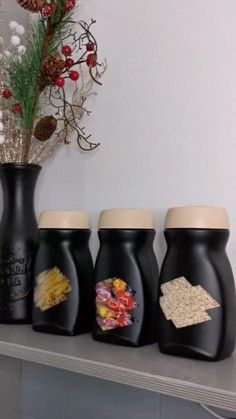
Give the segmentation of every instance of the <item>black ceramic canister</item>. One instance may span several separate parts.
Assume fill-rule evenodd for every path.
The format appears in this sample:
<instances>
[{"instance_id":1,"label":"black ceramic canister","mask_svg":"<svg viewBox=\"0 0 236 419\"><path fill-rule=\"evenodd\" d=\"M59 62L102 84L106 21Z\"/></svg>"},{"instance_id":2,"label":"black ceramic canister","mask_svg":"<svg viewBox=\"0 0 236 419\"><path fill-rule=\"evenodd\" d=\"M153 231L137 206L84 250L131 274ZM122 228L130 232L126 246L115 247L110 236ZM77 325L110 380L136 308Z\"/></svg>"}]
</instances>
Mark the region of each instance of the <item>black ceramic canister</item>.
<instances>
[{"instance_id":1,"label":"black ceramic canister","mask_svg":"<svg viewBox=\"0 0 236 419\"><path fill-rule=\"evenodd\" d=\"M156 323L157 316L158 279L159 275L157 263L153 248L153 242L155 235L155 228L154 217L151 211L139 209L113 209L103 211L100 216L99 227L100 248L97 259L95 269L96 291L96 319L93 332L94 339L110 343L136 347L157 341Z\"/></svg>"},{"instance_id":2,"label":"black ceramic canister","mask_svg":"<svg viewBox=\"0 0 236 419\"><path fill-rule=\"evenodd\" d=\"M229 222L227 213L224 208L206 207L182 207L170 209L167 214L165 224L165 236L168 248L161 271L159 301L160 305L158 326L160 350L164 353L212 361L220 360L227 357L233 352L235 343L235 330L236 304L234 280L230 264L226 252L226 246L229 236Z\"/></svg>"},{"instance_id":3,"label":"black ceramic canister","mask_svg":"<svg viewBox=\"0 0 236 419\"><path fill-rule=\"evenodd\" d=\"M40 241L39 249L36 257L33 311L33 329L37 331L65 335L73 335L85 333L91 331L93 316L94 285L93 278L93 264L89 248L90 228L90 222L89 217L86 213L80 212L53 212L49 211L42 213L39 221Z\"/></svg>"}]
</instances>

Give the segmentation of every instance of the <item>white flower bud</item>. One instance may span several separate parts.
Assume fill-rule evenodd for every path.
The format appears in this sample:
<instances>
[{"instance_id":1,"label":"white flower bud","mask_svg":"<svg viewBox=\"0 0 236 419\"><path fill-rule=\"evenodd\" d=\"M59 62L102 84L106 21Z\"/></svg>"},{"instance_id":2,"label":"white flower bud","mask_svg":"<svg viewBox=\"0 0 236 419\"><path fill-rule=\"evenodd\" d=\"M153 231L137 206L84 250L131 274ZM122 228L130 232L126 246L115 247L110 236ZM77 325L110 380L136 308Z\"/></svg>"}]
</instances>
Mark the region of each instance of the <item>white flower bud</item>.
<instances>
[{"instance_id":1,"label":"white flower bud","mask_svg":"<svg viewBox=\"0 0 236 419\"><path fill-rule=\"evenodd\" d=\"M17 30L15 29L20 25L15 21L11 21L9 24L9 28L13 31Z\"/></svg>"},{"instance_id":2,"label":"white flower bud","mask_svg":"<svg viewBox=\"0 0 236 419\"><path fill-rule=\"evenodd\" d=\"M4 128L4 126L2 122L0 120L0 132L3 132Z\"/></svg>"},{"instance_id":3,"label":"white flower bud","mask_svg":"<svg viewBox=\"0 0 236 419\"><path fill-rule=\"evenodd\" d=\"M8 57L12 56L11 55L10 51L6 50L3 51L5 56Z\"/></svg>"},{"instance_id":4,"label":"white flower bud","mask_svg":"<svg viewBox=\"0 0 236 419\"><path fill-rule=\"evenodd\" d=\"M15 30L15 31L17 35L21 35L21 36L25 34L25 29L23 25L18 25Z\"/></svg>"},{"instance_id":5,"label":"white flower bud","mask_svg":"<svg viewBox=\"0 0 236 419\"><path fill-rule=\"evenodd\" d=\"M4 134L0 134L0 145L2 145L5 141L5 135Z\"/></svg>"},{"instance_id":6,"label":"white flower bud","mask_svg":"<svg viewBox=\"0 0 236 419\"><path fill-rule=\"evenodd\" d=\"M17 46L19 45L21 41L19 36L15 35L12 36L10 42L11 40L12 45Z\"/></svg>"},{"instance_id":7,"label":"white flower bud","mask_svg":"<svg viewBox=\"0 0 236 419\"><path fill-rule=\"evenodd\" d=\"M18 52L20 55L24 55L26 51L26 47L24 45L20 45L18 48Z\"/></svg>"},{"instance_id":8,"label":"white flower bud","mask_svg":"<svg viewBox=\"0 0 236 419\"><path fill-rule=\"evenodd\" d=\"M3 118L3 113L4 112L0 111L0 120L4 119Z\"/></svg>"}]
</instances>

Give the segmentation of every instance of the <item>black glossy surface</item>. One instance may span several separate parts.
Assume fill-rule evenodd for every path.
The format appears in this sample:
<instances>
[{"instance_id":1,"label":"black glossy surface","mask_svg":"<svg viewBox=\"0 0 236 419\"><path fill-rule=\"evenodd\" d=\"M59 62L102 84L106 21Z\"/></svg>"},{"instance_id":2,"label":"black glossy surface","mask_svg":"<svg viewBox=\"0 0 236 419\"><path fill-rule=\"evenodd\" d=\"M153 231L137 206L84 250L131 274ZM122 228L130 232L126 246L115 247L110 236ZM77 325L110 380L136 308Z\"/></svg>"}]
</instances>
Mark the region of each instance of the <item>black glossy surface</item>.
<instances>
[{"instance_id":1,"label":"black glossy surface","mask_svg":"<svg viewBox=\"0 0 236 419\"><path fill-rule=\"evenodd\" d=\"M168 249L162 266L160 278L160 285L175 278L183 276L194 286L200 285L220 304L219 308L212 309L208 312L212 318L210 321L200 324L179 329L176 329L172 322L167 320L160 309L158 326L159 332L159 345L161 351L168 354L177 355L214 361L226 358L233 352L235 341L236 309L235 286L231 267L225 250L229 235L229 230L178 229L170 229L165 231L165 236L167 243Z\"/></svg>"},{"instance_id":2,"label":"black glossy surface","mask_svg":"<svg viewBox=\"0 0 236 419\"><path fill-rule=\"evenodd\" d=\"M93 335L95 340L134 347L152 343L157 341L157 305L158 283L159 273L156 259L153 248L153 242L155 235L155 230L104 230L99 230L100 248L95 267L95 279L96 283L114 277L123 278L135 292L135 299L140 306L133 311L134 320L134 324L121 328L105 331L104 332L95 321Z\"/></svg>"},{"instance_id":3,"label":"black glossy surface","mask_svg":"<svg viewBox=\"0 0 236 419\"><path fill-rule=\"evenodd\" d=\"M0 228L0 323L27 323L31 321L32 273L34 262L35 253L38 243L38 232L34 209L34 192L37 179L41 169L38 165L4 164L0 166L0 179L3 191L3 213Z\"/></svg>"},{"instance_id":4,"label":"black glossy surface","mask_svg":"<svg viewBox=\"0 0 236 419\"><path fill-rule=\"evenodd\" d=\"M35 331L65 335L73 335L85 333L91 331L93 318L94 284L94 272L92 259L89 248L89 239L91 234L89 230L70 230L40 229L40 244L36 259L35 268L35 278L44 271L58 267L62 273L69 278L72 289L66 301L51 308L43 312L38 308L33 308L33 327Z\"/></svg>"}]
</instances>

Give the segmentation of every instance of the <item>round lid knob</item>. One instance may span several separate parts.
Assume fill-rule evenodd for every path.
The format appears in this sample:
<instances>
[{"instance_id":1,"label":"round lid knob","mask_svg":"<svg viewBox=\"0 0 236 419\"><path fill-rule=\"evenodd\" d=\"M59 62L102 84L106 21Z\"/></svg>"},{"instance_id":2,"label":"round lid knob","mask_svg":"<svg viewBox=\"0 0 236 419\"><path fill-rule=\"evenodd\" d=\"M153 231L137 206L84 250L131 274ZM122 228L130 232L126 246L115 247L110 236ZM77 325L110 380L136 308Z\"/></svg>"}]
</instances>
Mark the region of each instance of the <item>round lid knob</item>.
<instances>
[{"instance_id":1,"label":"round lid knob","mask_svg":"<svg viewBox=\"0 0 236 419\"><path fill-rule=\"evenodd\" d=\"M224 208L217 207L197 206L191 206L189 207L178 207L169 209L166 216L165 223L165 228L168 229L186 228L193 229L229 229L229 220L227 212Z\"/></svg>"},{"instance_id":2,"label":"round lid knob","mask_svg":"<svg viewBox=\"0 0 236 419\"><path fill-rule=\"evenodd\" d=\"M155 222L154 215L151 210L143 209L106 209L101 212L99 219L99 228L102 229L155 229Z\"/></svg>"},{"instance_id":3,"label":"round lid knob","mask_svg":"<svg viewBox=\"0 0 236 419\"><path fill-rule=\"evenodd\" d=\"M42 229L90 229L91 225L90 218L88 214L84 212L76 211L46 211L41 213L39 221L39 228Z\"/></svg>"}]
</instances>

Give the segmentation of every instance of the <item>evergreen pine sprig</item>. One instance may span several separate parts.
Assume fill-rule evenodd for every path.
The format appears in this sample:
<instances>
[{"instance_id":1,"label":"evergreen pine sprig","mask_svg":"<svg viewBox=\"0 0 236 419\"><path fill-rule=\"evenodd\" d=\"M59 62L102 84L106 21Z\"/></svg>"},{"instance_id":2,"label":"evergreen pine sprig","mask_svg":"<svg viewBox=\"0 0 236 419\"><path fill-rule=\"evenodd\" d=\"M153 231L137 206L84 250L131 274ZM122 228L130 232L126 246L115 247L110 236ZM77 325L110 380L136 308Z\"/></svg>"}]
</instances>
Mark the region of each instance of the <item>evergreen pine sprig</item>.
<instances>
[{"instance_id":1,"label":"evergreen pine sprig","mask_svg":"<svg viewBox=\"0 0 236 419\"><path fill-rule=\"evenodd\" d=\"M11 57L8 62L6 67L9 75L9 83L15 99L22 107L22 127L25 133L31 132L33 124L33 119L35 115L35 110L38 92L38 79L40 71L43 53L43 47L47 30L44 20L32 20L30 24L30 33L26 53L21 57Z\"/></svg>"}]
</instances>

